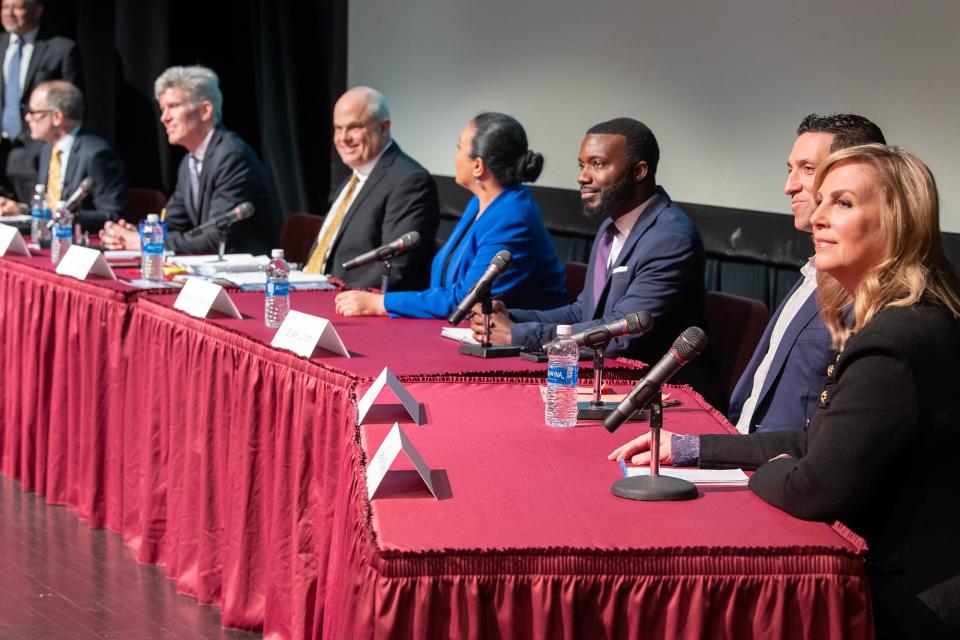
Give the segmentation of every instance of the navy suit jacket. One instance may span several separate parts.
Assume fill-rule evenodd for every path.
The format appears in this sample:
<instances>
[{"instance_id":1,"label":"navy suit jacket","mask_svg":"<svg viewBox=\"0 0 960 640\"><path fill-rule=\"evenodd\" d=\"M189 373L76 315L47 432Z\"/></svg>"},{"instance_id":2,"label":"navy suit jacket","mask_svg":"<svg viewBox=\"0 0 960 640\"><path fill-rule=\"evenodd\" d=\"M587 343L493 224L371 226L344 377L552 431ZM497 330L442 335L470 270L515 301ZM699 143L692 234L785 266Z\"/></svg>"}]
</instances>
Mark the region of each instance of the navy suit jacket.
<instances>
[{"instance_id":1,"label":"navy suit jacket","mask_svg":"<svg viewBox=\"0 0 960 640\"><path fill-rule=\"evenodd\" d=\"M436 233L439 222L439 206L436 186L429 172L412 158L404 153L394 141L384 152L351 204L330 249L326 267L328 273L353 288L380 288L382 267L379 261L347 271L342 268L342 263L394 240L408 232L417 231L421 237L418 247L391 260L390 289L396 291L426 289L430 281L430 262L436 248ZM338 195L346 185L346 180L337 190ZM316 248L316 240L310 254Z\"/></svg>"},{"instance_id":2,"label":"navy suit jacket","mask_svg":"<svg viewBox=\"0 0 960 640\"><path fill-rule=\"evenodd\" d=\"M217 253L219 233L212 229L197 238L188 237L185 233L214 217L227 212L243 202L251 202L255 208L253 216L230 226L226 248L231 252L248 252L256 254L269 254L272 249L277 247L283 220L277 208L262 165L253 150L238 136L222 126L217 126L206 150L199 182L198 205L194 206L191 198L189 156L185 155L179 166L176 188L167 203L167 248L181 254L200 254Z\"/></svg>"},{"instance_id":3,"label":"navy suit jacket","mask_svg":"<svg viewBox=\"0 0 960 640\"><path fill-rule=\"evenodd\" d=\"M751 420L750 431L778 431L802 429L816 408L826 374L826 369L833 357L831 338L820 316L815 292L804 303L785 331L759 394ZM803 283L801 278L770 320L753 355L737 384L730 400L729 419L734 425L739 419L744 403L752 391L754 376L759 365L769 348L770 336L788 298Z\"/></svg>"},{"instance_id":4,"label":"navy suit jacket","mask_svg":"<svg viewBox=\"0 0 960 640\"><path fill-rule=\"evenodd\" d=\"M507 306L516 303L539 309L552 308L565 302L565 270L557 255L551 238L543 223L539 209L527 187L518 186L500 193L478 219L474 220L479 209L478 198L472 198L450 238L433 259L430 288L417 292L392 292L385 295L384 304L390 315L422 318L447 317L487 269L495 254L501 250L508 250L512 257L509 267L496 279L491 293L501 296Z\"/></svg>"},{"instance_id":5,"label":"navy suit jacket","mask_svg":"<svg viewBox=\"0 0 960 640\"><path fill-rule=\"evenodd\" d=\"M76 190L83 178L90 177L93 181L92 193L83 200L79 213L81 226L84 231L97 232L107 220L117 221L126 207L128 187L125 166L123 162L106 141L81 129L74 141L69 154L61 192L64 201ZM38 183L46 184L52 147L48 142L41 147Z\"/></svg>"},{"instance_id":6,"label":"navy suit jacket","mask_svg":"<svg viewBox=\"0 0 960 640\"><path fill-rule=\"evenodd\" d=\"M548 311L512 310L510 314L515 323L512 330L512 343L532 346L545 344L554 338L557 324L572 324L574 333L618 319L631 312L648 311L654 320L654 328L644 336L631 339L623 337L611 341L606 354L635 358L653 365L667 352L678 335L691 325L706 329L704 271L705 260L702 240L694 224L684 212L672 202L665 191L658 187L656 194L632 229L607 277L598 302L594 305L593 275L596 265L595 257L600 239L612 220L603 221L594 242L583 291L574 303ZM709 347L703 355L680 370L673 381L689 383L715 406L722 407L725 403Z\"/></svg>"}]
</instances>

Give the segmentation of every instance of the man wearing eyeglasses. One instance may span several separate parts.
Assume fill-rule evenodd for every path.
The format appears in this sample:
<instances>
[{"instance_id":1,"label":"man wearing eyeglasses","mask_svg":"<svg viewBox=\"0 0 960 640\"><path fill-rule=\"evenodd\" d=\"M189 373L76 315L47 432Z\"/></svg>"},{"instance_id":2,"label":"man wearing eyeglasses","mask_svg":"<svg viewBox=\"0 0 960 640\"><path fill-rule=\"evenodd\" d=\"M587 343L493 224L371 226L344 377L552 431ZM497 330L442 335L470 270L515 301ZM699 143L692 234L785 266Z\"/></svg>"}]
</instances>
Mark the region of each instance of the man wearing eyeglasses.
<instances>
[{"instance_id":1,"label":"man wearing eyeglasses","mask_svg":"<svg viewBox=\"0 0 960 640\"><path fill-rule=\"evenodd\" d=\"M3 85L0 94L0 110L2 114L2 136L0 142L0 195L18 198L22 202L29 199L37 180L38 155L41 144L31 140L23 119L23 110L34 88L44 81L62 79L82 88L82 76L79 52L75 42L64 37L46 37L40 33L40 23L44 8L41 0L0 0L0 18L4 31L0 33L0 56Z\"/></svg>"},{"instance_id":2,"label":"man wearing eyeglasses","mask_svg":"<svg viewBox=\"0 0 960 640\"><path fill-rule=\"evenodd\" d=\"M127 181L124 163L106 141L83 129L84 106L81 91L69 82L57 80L42 83L32 92L25 114L31 138L44 144L40 150L38 183L46 185L47 202L52 209L58 201L68 199L84 178L89 177L94 181L91 193L81 202L79 216L81 226L84 231L99 231L107 220L116 221L127 204ZM25 213L20 203L0 197L0 214Z\"/></svg>"}]
</instances>

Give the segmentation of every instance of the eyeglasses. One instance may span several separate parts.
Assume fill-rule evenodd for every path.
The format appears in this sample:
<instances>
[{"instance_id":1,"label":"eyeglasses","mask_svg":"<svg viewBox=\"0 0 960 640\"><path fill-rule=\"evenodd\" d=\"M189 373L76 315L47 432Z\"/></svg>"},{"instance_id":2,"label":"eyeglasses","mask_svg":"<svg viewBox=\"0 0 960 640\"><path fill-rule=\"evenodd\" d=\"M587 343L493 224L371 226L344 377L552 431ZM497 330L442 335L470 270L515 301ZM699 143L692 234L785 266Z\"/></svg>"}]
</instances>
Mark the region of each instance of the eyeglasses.
<instances>
[{"instance_id":1,"label":"eyeglasses","mask_svg":"<svg viewBox=\"0 0 960 640\"><path fill-rule=\"evenodd\" d=\"M29 105L23 104L21 107L25 118L30 118L35 119L43 116L52 112L52 109L36 110L30 110Z\"/></svg>"}]
</instances>

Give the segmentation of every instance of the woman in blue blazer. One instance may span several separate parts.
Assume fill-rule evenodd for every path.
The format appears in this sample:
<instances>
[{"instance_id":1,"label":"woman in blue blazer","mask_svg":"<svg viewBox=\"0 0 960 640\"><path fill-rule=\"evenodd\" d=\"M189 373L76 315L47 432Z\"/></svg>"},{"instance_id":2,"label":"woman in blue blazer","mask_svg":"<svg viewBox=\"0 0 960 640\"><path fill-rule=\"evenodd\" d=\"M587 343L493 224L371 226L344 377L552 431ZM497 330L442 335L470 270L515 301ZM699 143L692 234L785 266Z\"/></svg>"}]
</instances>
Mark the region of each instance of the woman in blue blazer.
<instances>
[{"instance_id":1,"label":"woman in blue blazer","mask_svg":"<svg viewBox=\"0 0 960 640\"><path fill-rule=\"evenodd\" d=\"M523 183L535 181L542 169L543 155L529 150L525 131L518 121L508 115L497 113L482 113L467 124L460 137L455 162L457 183L474 194L450 238L440 249L432 261L430 289L418 292L389 292L385 294L349 290L336 296L336 311L343 315L388 315L392 317L446 318L483 274L498 251L508 250L513 257L508 268L494 283L492 293L501 297L507 305L518 304L526 308L547 309L565 304L565 270L558 258L551 238L543 224L538 206Z\"/></svg>"}]
</instances>

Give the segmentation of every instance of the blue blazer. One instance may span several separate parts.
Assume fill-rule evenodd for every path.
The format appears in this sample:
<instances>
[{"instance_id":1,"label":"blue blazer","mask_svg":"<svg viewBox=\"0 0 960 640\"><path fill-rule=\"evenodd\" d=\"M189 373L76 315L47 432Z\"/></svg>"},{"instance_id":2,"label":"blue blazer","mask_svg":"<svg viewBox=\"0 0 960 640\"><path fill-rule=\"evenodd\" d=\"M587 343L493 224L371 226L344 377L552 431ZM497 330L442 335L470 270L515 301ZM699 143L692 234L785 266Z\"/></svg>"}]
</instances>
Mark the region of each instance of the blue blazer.
<instances>
[{"instance_id":1,"label":"blue blazer","mask_svg":"<svg viewBox=\"0 0 960 640\"><path fill-rule=\"evenodd\" d=\"M76 190L83 178L90 177L93 181L92 193L85 198L81 205L79 216L82 230L93 232L100 230L107 220L117 221L127 206L128 187L125 164L106 141L81 129L75 138L69 154L61 192L64 201ZM52 144L44 143L40 151L40 160L37 183L47 184Z\"/></svg>"},{"instance_id":2,"label":"blue blazer","mask_svg":"<svg viewBox=\"0 0 960 640\"><path fill-rule=\"evenodd\" d=\"M546 311L525 309L509 311L513 319L512 342L522 345L542 345L554 339L557 324L571 324L575 333L617 319L627 314L643 310L651 314L655 327L644 336L631 339L623 337L611 341L606 354L613 356L620 355L639 359L652 365L662 357L682 331L693 325L706 329L704 271L705 258L702 240L694 224L684 212L672 202L665 191L658 187L655 196L633 227L605 281L598 303L594 305L593 273L596 267L595 258L600 238L612 221L607 218L601 225L593 245L583 291L574 303ZM717 407L725 404L709 347L707 352L680 371L673 381L689 383Z\"/></svg>"},{"instance_id":3,"label":"blue blazer","mask_svg":"<svg viewBox=\"0 0 960 640\"><path fill-rule=\"evenodd\" d=\"M387 292L384 297L384 305L391 317L446 318L486 270L496 253L505 249L511 252L512 259L508 269L498 277L492 288L493 295L500 295L505 304L520 303L538 308L549 308L563 303L565 299L565 268L558 258L551 238L543 224L539 208L528 189L522 185L502 191L477 220L479 200L473 197L450 237L434 257L431 268L430 287L424 291Z\"/></svg>"},{"instance_id":4,"label":"blue blazer","mask_svg":"<svg viewBox=\"0 0 960 640\"><path fill-rule=\"evenodd\" d=\"M832 360L834 352L830 336L819 314L816 295L809 296L785 331L762 387L751 420L750 431L782 431L802 429L816 408L826 375L826 368ZM770 320L747 366L737 384L731 397L728 417L734 425L739 419L744 403L752 391L754 376L759 365L769 348L770 336L787 300L802 283L801 277Z\"/></svg>"}]
</instances>

